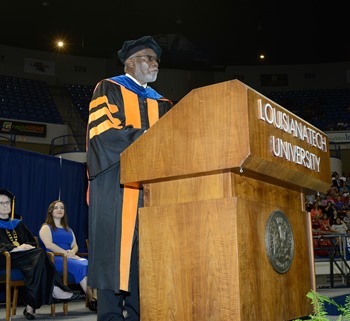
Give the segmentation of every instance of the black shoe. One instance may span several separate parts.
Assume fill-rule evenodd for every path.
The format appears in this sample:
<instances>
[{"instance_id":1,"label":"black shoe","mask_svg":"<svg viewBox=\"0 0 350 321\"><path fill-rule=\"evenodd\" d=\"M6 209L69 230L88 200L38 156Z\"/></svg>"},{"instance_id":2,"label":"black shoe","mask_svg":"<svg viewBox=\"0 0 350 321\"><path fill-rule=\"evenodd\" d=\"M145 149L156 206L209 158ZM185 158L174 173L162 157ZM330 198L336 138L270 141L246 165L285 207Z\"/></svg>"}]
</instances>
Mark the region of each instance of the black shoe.
<instances>
[{"instance_id":1,"label":"black shoe","mask_svg":"<svg viewBox=\"0 0 350 321\"><path fill-rule=\"evenodd\" d=\"M62 299L52 298L51 303L65 303L76 300L81 300L85 299L85 295L84 295L79 292L73 292L72 296L70 298L66 299Z\"/></svg>"},{"instance_id":2,"label":"black shoe","mask_svg":"<svg viewBox=\"0 0 350 321\"><path fill-rule=\"evenodd\" d=\"M92 298L91 301L88 302L88 307L90 311L97 312L97 302L96 298Z\"/></svg>"},{"instance_id":3,"label":"black shoe","mask_svg":"<svg viewBox=\"0 0 350 321\"><path fill-rule=\"evenodd\" d=\"M27 320L35 320L35 315L32 314L28 312L27 311L26 307L23 312L23 314Z\"/></svg>"}]
</instances>

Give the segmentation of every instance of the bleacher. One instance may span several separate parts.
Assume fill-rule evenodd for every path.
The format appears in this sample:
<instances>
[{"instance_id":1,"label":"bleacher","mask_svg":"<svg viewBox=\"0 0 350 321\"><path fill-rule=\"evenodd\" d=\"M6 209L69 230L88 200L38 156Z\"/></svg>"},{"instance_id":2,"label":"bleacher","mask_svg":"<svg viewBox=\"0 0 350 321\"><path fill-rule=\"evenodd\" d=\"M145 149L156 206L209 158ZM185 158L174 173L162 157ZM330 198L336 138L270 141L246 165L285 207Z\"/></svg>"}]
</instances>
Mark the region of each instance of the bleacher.
<instances>
[{"instance_id":1,"label":"bleacher","mask_svg":"<svg viewBox=\"0 0 350 321\"><path fill-rule=\"evenodd\" d=\"M321 90L309 90L293 91L271 92L266 96L323 131L350 130L350 89L325 89ZM51 95L47 84L43 81L0 75L0 118L7 118L40 122L63 124L62 119ZM64 87L78 113L86 123L88 119L88 110L94 87L95 86L76 84L65 84Z\"/></svg>"},{"instance_id":2,"label":"bleacher","mask_svg":"<svg viewBox=\"0 0 350 321\"><path fill-rule=\"evenodd\" d=\"M312 90L298 91L272 92L266 96L297 115L323 131L344 130L350 130L350 89L333 89L331 90ZM93 92L94 86L74 84L66 84L65 87L71 99L73 104L86 122L88 118L88 108Z\"/></svg>"},{"instance_id":3,"label":"bleacher","mask_svg":"<svg viewBox=\"0 0 350 321\"><path fill-rule=\"evenodd\" d=\"M45 81L41 81L23 78L1 75L0 76L0 117L13 119L58 124L63 124L60 114L49 91L48 86Z\"/></svg>"},{"instance_id":4,"label":"bleacher","mask_svg":"<svg viewBox=\"0 0 350 321\"><path fill-rule=\"evenodd\" d=\"M85 122L87 123L88 117L89 104L91 99L94 88L94 86L85 85L73 84L65 84L65 87L69 96L71 99L72 103Z\"/></svg>"},{"instance_id":5,"label":"bleacher","mask_svg":"<svg viewBox=\"0 0 350 321\"><path fill-rule=\"evenodd\" d=\"M325 131L350 130L350 89L326 89L324 90L287 91L285 92L271 92L268 97L282 106L289 110L318 128Z\"/></svg>"}]
</instances>

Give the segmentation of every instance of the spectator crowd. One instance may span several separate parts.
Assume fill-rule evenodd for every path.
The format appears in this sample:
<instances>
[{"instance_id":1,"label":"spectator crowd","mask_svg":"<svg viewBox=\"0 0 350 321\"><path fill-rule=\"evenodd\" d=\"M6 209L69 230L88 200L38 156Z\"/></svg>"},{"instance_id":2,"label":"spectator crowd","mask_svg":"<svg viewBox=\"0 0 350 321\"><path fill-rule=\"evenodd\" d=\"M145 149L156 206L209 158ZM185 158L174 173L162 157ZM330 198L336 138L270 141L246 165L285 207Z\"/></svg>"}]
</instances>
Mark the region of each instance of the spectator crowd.
<instances>
[{"instance_id":1,"label":"spectator crowd","mask_svg":"<svg viewBox=\"0 0 350 321\"><path fill-rule=\"evenodd\" d=\"M326 194L321 193L317 193L314 195L306 195L306 210L310 213L314 238L315 254L318 255L327 253L318 249L321 247L330 247L333 245L339 245L340 235L343 235L346 240L347 248L350 249L350 174L340 176L338 172L332 172L332 179L330 188ZM337 235L337 237L332 238L333 233ZM326 235L328 237L319 237Z\"/></svg>"}]
</instances>

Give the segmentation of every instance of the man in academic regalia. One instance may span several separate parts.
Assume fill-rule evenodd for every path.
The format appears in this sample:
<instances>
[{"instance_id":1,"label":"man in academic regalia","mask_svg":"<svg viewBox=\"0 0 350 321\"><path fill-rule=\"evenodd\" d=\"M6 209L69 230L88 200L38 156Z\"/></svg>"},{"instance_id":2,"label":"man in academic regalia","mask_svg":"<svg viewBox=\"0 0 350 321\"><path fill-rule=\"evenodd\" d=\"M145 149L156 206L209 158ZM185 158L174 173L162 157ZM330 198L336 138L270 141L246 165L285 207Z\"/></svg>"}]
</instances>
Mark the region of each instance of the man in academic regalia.
<instances>
[{"instance_id":1,"label":"man in academic regalia","mask_svg":"<svg viewBox=\"0 0 350 321\"><path fill-rule=\"evenodd\" d=\"M171 108L173 104L147 85L156 80L160 61L161 49L151 36L145 36L139 39L124 42L123 46L117 55L124 65L125 75L118 76L100 81L95 88L89 108L89 116L87 138L87 161L89 181L89 279L90 286L97 289L98 303L98 321L126 320L139 321L138 254L137 213L138 209L142 204L142 189L129 188L120 184L120 154Z\"/></svg>"}]
</instances>

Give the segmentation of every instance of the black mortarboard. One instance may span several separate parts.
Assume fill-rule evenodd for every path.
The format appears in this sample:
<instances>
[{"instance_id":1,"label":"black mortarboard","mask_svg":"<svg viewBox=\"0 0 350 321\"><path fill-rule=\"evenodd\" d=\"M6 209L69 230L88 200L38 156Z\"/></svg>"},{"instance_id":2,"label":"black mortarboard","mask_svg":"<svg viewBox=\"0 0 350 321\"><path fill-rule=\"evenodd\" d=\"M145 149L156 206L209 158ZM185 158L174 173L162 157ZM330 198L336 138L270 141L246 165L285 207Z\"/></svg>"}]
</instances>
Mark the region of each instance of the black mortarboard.
<instances>
[{"instance_id":1,"label":"black mortarboard","mask_svg":"<svg viewBox=\"0 0 350 321\"><path fill-rule=\"evenodd\" d=\"M5 195L9 197L11 201L13 200L14 196L11 192L5 189L0 189L0 195Z\"/></svg>"},{"instance_id":2,"label":"black mortarboard","mask_svg":"<svg viewBox=\"0 0 350 321\"><path fill-rule=\"evenodd\" d=\"M125 64L125 61L133 54L141 50L146 48L150 48L153 49L156 54L158 58L160 58L162 51L161 47L159 46L151 36L145 36L135 40L133 40L125 41L122 47L118 52L118 57L123 64Z\"/></svg>"}]
</instances>

